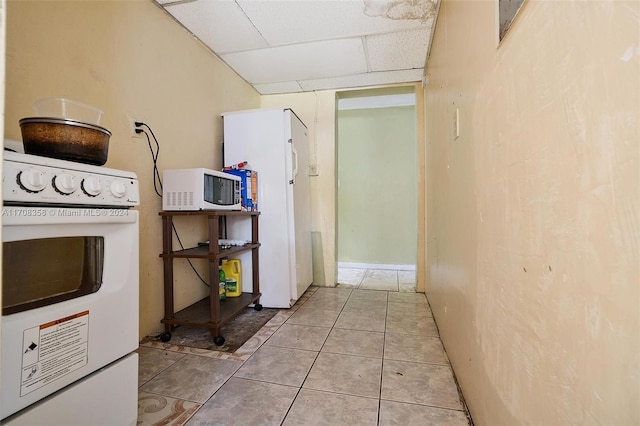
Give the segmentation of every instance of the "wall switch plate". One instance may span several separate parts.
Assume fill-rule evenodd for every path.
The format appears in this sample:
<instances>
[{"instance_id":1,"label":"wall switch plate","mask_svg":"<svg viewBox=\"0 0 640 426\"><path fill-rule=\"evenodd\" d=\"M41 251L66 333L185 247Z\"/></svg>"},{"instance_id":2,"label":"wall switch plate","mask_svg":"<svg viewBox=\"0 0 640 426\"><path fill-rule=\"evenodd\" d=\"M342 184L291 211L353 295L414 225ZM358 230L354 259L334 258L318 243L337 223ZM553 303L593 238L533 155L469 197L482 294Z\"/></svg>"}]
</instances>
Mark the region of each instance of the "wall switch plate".
<instances>
[{"instance_id":1,"label":"wall switch plate","mask_svg":"<svg viewBox=\"0 0 640 426\"><path fill-rule=\"evenodd\" d=\"M453 123L453 140L459 139L458 138L460 133L459 124L459 108L456 108L454 112Z\"/></svg>"}]
</instances>

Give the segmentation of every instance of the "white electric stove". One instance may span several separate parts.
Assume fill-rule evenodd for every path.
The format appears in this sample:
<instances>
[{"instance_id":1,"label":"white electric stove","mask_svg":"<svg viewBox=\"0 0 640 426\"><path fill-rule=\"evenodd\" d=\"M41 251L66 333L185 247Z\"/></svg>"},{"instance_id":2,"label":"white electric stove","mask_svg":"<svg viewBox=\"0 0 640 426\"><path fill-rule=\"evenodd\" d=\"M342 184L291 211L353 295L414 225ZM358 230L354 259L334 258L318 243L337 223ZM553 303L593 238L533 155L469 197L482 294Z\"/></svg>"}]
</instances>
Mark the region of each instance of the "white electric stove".
<instances>
[{"instance_id":1,"label":"white electric stove","mask_svg":"<svg viewBox=\"0 0 640 426\"><path fill-rule=\"evenodd\" d=\"M5 151L3 165L2 238L3 242L2 329L0 392L0 418L3 425L135 425L137 416L137 369L139 278L139 234L138 212L131 207L139 205L138 181L135 173L50 158Z\"/></svg>"}]
</instances>

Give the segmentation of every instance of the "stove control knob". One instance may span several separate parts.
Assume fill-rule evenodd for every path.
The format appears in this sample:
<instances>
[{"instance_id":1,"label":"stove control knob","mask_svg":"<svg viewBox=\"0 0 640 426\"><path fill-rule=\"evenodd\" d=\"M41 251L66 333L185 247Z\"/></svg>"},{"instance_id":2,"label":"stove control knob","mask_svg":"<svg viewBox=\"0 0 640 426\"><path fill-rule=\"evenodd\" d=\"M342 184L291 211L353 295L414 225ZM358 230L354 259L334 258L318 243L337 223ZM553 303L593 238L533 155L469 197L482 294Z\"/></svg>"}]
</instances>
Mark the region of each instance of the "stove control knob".
<instances>
[{"instance_id":1,"label":"stove control knob","mask_svg":"<svg viewBox=\"0 0 640 426\"><path fill-rule=\"evenodd\" d=\"M18 185L28 192L35 193L42 191L46 187L46 183L45 176L43 172L33 169L20 172L18 176Z\"/></svg>"},{"instance_id":2,"label":"stove control knob","mask_svg":"<svg viewBox=\"0 0 640 426\"><path fill-rule=\"evenodd\" d=\"M121 182L117 181L113 181L110 186L111 193L117 198L122 198L126 193L126 186Z\"/></svg>"},{"instance_id":3,"label":"stove control knob","mask_svg":"<svg viewBox=\"0 0 640 426\"><path fill-rule=\"evenodd\" d=\"M102 191L102 187L101 183L99 179L94 177L90 177L83 180L81 184L82 190L88 195L92 197L98 196Z\"/></svg>"},{"instance_id":4,"label":"stove control knob","mask_svg":"<svg viewBox=\"0 0 640 426\"><path fill-rule=\"evenodd\" d=\"M64 195L68 195L73 193L77 188L75 176L66 173L62 173L62 174L55 176L52 181L54 189L58 192Z\"/></svg>"}]
</instances>

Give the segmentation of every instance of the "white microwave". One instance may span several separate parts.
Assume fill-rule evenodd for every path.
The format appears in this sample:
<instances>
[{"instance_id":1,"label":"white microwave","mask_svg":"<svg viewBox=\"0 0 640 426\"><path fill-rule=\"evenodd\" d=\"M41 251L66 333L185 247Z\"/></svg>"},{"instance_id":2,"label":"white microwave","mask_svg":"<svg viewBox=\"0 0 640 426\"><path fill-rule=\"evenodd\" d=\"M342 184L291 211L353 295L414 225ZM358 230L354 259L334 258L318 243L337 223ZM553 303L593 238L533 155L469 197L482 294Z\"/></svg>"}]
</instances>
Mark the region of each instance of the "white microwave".
<instances>
[{"instance_id":1,"label":"white microwave","mask_svg":"<svg viewBox=\"0 0 640 426\"><path fill-rule=\"evenodd\" d=\"M222 172L203 168L191 168L189 169L171 169L163 171L163 192L162 203L164 211L175 211L184 210L188 211L207 210L241 210L241 177Z\"/></svg>"}]
</instances>

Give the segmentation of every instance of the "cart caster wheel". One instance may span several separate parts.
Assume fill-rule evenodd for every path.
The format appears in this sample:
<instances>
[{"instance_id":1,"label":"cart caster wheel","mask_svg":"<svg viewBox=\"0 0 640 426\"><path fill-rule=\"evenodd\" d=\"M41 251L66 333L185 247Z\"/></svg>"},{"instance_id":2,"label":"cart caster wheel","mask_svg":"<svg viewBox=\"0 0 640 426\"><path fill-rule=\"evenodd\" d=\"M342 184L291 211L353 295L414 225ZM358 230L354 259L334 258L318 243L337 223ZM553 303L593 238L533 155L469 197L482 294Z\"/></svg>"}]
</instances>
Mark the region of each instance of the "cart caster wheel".
<instances>
[{"instance_id":1,"label":"cart caster wheel","mask_svg":"<svg viewBox=\"0 0 640 426\"><path fill-rule=\"evenodd\" d=\"M256 304L255 303L254 308L257 311L261 311L263 308L264 307L260 304Z\"/></svg>"},{"instance_id":2,"label":"cart caster wheel","mask_svg":"<svg viewBox=\"0 0 640 426\"><path fill-rule=\"evenodd\" d=\"M221 346L223 345L225 341L224 337L220 336L218 336L214 338L214 342L217 346Z\"/></svg>"},{"instance_id":3,"label":"cart caster wheel","mask_svg":"<svg viewBox=\"0 0 640 426\"><path fill-rule=\"evenodd\" d=\"M161 341L166 343L167 342L172 338L171 333L166 332L160 335L160 339Z\"/></svg>"}]
</instances>

